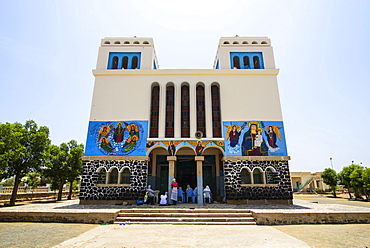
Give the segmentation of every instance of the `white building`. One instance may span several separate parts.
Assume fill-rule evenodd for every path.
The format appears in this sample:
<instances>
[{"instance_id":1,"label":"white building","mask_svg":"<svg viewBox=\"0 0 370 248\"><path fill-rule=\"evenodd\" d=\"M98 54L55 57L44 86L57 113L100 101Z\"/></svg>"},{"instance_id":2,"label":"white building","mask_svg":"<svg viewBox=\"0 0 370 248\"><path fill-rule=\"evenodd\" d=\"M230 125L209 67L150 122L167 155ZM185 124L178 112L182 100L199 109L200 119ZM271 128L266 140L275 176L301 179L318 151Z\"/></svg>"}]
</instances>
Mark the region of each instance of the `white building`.
<instances>
[{"instance_id":1,"label":"white building","mask_svg":"<svg viewBox=\"0 0 370 248\"><path fill-rule=\"evenodd\" d=\"M95 82L85 154L85 169L82 182L80 200L82 204L110 203L112 204L135 200L143 197L147 184L162 192L171 190L171 182L174 177L183 189L188 185L198 189L198 204L203 202L202 190L206 185L210 186L214 200L221 201L225 196L228 203L258 203L262 202L291 204L292 192L289 174L287 151L277 81L277 77L279 70L275 68L274 58L270 40L266 37L224 37L220 39L213 69L159 69L152 38L108 38L102 39L98 57L97 66L93 71Z\"/></svg>"}]
</instances>

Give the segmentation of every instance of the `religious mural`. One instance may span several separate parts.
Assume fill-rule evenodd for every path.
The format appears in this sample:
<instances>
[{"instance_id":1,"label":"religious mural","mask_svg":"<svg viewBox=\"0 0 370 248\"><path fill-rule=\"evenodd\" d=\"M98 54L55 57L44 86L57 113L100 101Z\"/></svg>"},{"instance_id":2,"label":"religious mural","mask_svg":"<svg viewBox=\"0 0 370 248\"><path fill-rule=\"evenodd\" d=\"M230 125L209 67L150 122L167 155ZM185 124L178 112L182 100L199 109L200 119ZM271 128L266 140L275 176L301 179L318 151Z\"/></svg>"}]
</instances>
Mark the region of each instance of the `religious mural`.
<instances>
[{"instance_id":1,"label":"religious mural","mask_svg":"<svg viewBox=\"0 0 370 248\"><path fill-rule=\"evenodd\" d=\"M225 150L226 156L287 156L287 152L283 125L282 121L229 121L223 122L223 126L225 138Z\"/></svg>"},{"instance_id":2,"label":"religious mural","mask_svg":"<svg viewBox=\"0 0 370 248\"><path fill-rule=\"evenodd\" d=\"M225 149L223 141L197 140L199 141L193 140L176 140L172 141L151 141L147 142L147 150L148 150L153 147L163 146L166 150L167 149L169 157L170 156L175 156L176 152L176 150L184 146L192 147L194 150L197 156L200 156L205 149L206 148L212 146L216 146L222 149L223 150Z\"/></svg>"},{"instance_id":3,"label":"religious mural","mask_svg":"<svg viewBox=\"0 0 370 248\"><path fill-rule=\"evenodd\" d=\"M122 121L110 122L90 121L86 146L85 156L146 156L145 145L147 136L148 122L146 121Z\"/></svg>"}]
</instances>

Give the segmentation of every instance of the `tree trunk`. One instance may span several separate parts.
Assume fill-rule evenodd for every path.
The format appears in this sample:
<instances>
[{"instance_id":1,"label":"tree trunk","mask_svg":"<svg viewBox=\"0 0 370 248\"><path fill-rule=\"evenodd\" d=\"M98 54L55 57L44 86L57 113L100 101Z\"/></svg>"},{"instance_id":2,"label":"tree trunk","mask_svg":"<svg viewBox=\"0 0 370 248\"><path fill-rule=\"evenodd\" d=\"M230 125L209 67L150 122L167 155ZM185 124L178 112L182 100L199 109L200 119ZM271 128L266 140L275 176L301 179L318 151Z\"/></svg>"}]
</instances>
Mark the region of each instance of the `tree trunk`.
<instances>
[{"instance_id":1,"label":"tree trunk","mask_svg":"<svg viewBox=\"0 0 370 248\"><path fill-rule=\"evenodd\" d=\"M73 186L72 188L73 184L73 180L69 182L70 184L68 198L66 199L71 200L72 193L73 189L72 190Z\"/></svg>"},{"instance_id":2,"label":"tree trunk","mask_svg":"<svg viewBox=\"0 0 370 248\"><path fill-rule=\"evenodd\" d=\"M18 174L17 173L14 181L14 185L10 201L9 205L12 206L14 206L16 201L17 193L19 185L21 181L20 179L20 175Z\"/></svg>"},{"instance_id":3,"label":"tree trunk","mask_svg":"<svg viewBox=\"0 0 370 248\"><path fill-rule=\"evenodd\" d=\"M333 186L333 190L332 188L334 197L335 199L337 197L336 192L336 186Z\"/></svg>"},{"instance_id":4,"label":"tree trunk","mask_svg":"<svg viewBox=\"0 0 370 248\"><path fill-rule=\"evenodd\" d=\"M61 182L60 182L58 195L57 200L57 201L61 201L62 200L63 186L64 185L63 181Z\"/></svg>"}]
</instances>

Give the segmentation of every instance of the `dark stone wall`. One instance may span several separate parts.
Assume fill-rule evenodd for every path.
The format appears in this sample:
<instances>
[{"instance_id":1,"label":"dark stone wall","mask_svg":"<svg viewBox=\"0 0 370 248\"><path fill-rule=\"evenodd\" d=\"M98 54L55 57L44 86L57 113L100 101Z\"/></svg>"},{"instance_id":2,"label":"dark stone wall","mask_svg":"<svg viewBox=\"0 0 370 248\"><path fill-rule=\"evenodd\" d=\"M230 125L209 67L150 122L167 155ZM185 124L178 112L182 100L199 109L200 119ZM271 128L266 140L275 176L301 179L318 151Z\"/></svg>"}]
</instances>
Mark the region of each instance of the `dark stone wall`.
<instances>
[{"instance_id":1,"label":"dark stone wall","mask_svg":"<svg viewBox=\"0 0 370 248\"><path fill-rule=\"evenodd\" d=\"M121 161L106 160L102 161L84 161L84 169L82 177L81 187L80 192L80 200L136 200L144 197L147 181L147 170L148 168L147 161ZM98 176L97 171L99 167L104 167L107 171L113 166L118 168L119 172L124 167L129 167L130 171L130 187L116 186L100 187L94 186L97 184Z\"/></svg>"},{"instance_id":2,"label":"dark stone wall","mask_svg":"<svg viewBox=\"0 0 370 248\"><path fill-rule=\"evenodd\" d=\"M262 200L266 199L271 200L292 200L292 192L290 176L289 171L288 161L224 161L224 172L225 186L226 196L227 200ZM275 183L277 186L266 187L256 186L247 187L241 186L241 172L242 168L249 168L252 172L255 167L259 167L265 172L267 167L271 167L275 169Z\"/></svg>"}]
</instances>

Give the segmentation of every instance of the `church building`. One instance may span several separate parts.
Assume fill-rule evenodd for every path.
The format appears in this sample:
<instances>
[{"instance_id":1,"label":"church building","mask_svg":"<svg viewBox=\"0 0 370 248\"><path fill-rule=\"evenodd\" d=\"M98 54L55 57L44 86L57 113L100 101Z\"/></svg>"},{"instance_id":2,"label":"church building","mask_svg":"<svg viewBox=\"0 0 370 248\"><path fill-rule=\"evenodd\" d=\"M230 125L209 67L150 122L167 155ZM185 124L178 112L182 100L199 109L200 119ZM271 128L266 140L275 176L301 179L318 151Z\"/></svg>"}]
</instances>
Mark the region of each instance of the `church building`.
<instances>
[{"instance_id":1,"label":"church building","mask_svg":"<svg viewBox=\"0 0 370 248\"><path fill-rule=\"evenodd\" d=\"M213 201L235 204L292 204L292 192L284 127L278 89L277 76L280 70L275 67L273 51L270 39L266 37L221 37L212 69L160 69L152 38L105 38L101 40L96 67L93 71L95 81L84 159L84 166L80 194L80 204L111 204L134 203L138 198L143 198L148 185L162 194L171 191L171 183L174 178L185 192L187 185L198 190L197 200L198 204L204 204L203 190L207 185L211 190Z\"/></svg>"}]
</instances>

